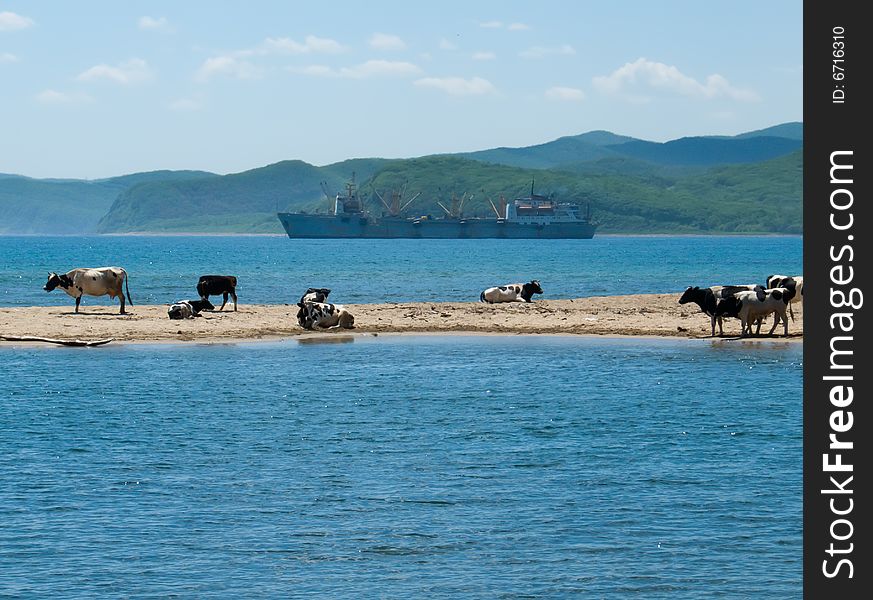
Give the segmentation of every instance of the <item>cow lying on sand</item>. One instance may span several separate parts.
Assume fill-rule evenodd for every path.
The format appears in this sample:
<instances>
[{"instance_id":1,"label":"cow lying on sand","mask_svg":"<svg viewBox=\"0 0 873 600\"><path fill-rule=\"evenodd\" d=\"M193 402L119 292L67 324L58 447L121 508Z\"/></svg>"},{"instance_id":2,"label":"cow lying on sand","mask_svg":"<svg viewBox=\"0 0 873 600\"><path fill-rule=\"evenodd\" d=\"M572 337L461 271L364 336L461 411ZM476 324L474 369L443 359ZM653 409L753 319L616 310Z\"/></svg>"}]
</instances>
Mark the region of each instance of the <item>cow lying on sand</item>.
<instances>
[{"instance_id":1,"label":"cow lying on sand","mask_svg":"<svg viewBox=\"0 0 873 600\"><path fill-rule=\"evenodd\" d=\"M202 316L198 313L203 310L214 310L215 307L207 300L190 300L186 301L180 301L173 304L168 308L168 315L170 319L175 320L187 319Z\"/></svg>"},{"instance_id":2,"label":"cow lying on sand","mask_svg":"<svg viewBox=\"0 0 873 600\"><path fill-rule=\"evenodd\" d=\"M200 277L196 289L202 300L207 300L210 295L223 294L223 301L219 310L222 310L226 304L229 296L232 298L235 312L237 309L237 297L236 293L237 279L235 276L221 275L205 275Z\"/></svg>"},{"instance_id":3,"label":"cow lying on sand","mask_svg":"<svg viewBox=\"0 0 873 600\"><path fill-rule=\"evenodd\" d=\"M316 329L339 328L354 329L354 316L342 306L324 302L330 293L330 289L324 288L308 288L297 304L299 308L297 315L297 319L300 326L308 330Z\"/></svg>"},{"instance_id":4,"label":"cow lying on sand","mask_svg":"<svg viewBox=\"0 0 873 600\"><path fill-rule=\"evenodd\" d=\"M513 302L524 302L531 303L533 294L542 294L543 292L539 280L532 280L531 282L522 284L512 284L501 286L488 288L480 293L480 302L490 303Z\"/></svg>"},{"instance_id":5,"label":"cow lying on sand","mask_svg":"<svg viewBox=\"0 0 873 600\"><path fill-rule=\"evenodd\" d=\"M78 268L71 270L64 274L50 272L44 290L49 292L60 286L69 295L75 299L75 312L78 313L82 295L99 296L107 295L112 299L118 297L120 301L120 314L125 314L125 295L122 291L126 291L128 303L133 306L129 293L127 272L122 267L101 267L97 268Z\"/></svg>"}]
</instances>

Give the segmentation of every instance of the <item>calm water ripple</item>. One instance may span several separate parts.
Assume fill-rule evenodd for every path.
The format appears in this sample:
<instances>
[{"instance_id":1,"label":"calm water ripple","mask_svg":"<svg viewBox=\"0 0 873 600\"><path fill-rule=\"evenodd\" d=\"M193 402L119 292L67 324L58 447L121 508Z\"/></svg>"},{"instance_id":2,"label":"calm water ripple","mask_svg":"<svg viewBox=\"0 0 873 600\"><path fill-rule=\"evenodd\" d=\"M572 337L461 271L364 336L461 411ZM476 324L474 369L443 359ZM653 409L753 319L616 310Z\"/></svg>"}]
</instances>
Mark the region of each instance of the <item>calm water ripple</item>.
<instances>
[{"instance_id":1,"label":"calm water ripple","mask_svg":"<svg viewBox=\"0 0 873 600\"><path fill-rule=\"evenodd\" d=\"M347 344L264 343L184 346L124 345L86 349L2 347L0 353L7 374L0 401L0 597L331 597L462 597L509 598L582 596L613 598L801 597L801 402L799 396L759 392L774 381L791 390L801 387L802 346L777 342L746 346L703 341L619 340L535 336L495 337L360 337Z\"/></svg>"}]
</instances>

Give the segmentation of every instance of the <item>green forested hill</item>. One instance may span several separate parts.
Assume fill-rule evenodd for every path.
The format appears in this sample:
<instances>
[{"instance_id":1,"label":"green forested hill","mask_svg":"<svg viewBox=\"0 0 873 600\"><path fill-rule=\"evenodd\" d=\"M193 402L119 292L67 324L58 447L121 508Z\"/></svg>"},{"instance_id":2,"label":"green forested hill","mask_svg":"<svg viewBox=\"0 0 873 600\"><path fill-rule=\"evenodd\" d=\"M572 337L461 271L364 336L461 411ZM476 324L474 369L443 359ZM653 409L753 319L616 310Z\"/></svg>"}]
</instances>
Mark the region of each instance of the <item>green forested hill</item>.
<instances>
[{"instance_id":1,"label":"green forested hill","mask_svg":"<svg viewBox=\"0 0 873 600\"><path fill-rule=\"evenodd\" d=\"M119 193L138 182L152 180L170 180L212 176L206 173L190 171L157 171L148 173L139 173L114 178L91 181L58 179L36 179L12 175L3 175L0 179L0 234L73 234L93 232L99 220L107 211Z\"/></svg>"},{"instance_id":2,"label":"green forested hill","mask_svg":"<svg viewBox=\"0 0 873 600\"><path fill-rule=\"evenodd\" d=\"M501 195L509 199L528 194L533 179L537 193L554 193L558 199L570 199L590 203L593 217L601 223L600 232L744 232L802 233L802 151L797 151L787 156L751 165L723 166L676 176L662 176L655 170L645 170L632 174L592 169L584 174L555 170L521 169L499 165L484 165L468 160L451 157L433 157L393 162L378 172L372 180L372 187L381 190L399 189L405 182L408 196L420 190L422 195L410 209L411 213L440 215L444 211L436 204L437 199L447 206L452 197L473 196L463 204L466 215L490 215L493 211L488 201L489 197L497 204Z\"/></svg>"},{"instance_id":3,"label":"green forested hill","mask_svg":"<svg viewBox=\"0 0 873 600\"><path fill-rule=\"evenodd\" d=\"M346 179L354 172L359 181L373 173L376 168L387 161L383 159L355 159L318 168L302 161L285 161L240 173L185 181L156 181L140 183L121 193L96 228L100 233L156 231L181 232L279 232L281 228L276 217L278 211L327 205L321 185L322 180L333 193L341 189Z\"/></svg>"},{"instance_id":4,"label":"green forested hill","mask_svg":"<svg viewBox=\"0 0 873 600\"><path fill-rule=\"evenodd\" d=\"M341 191L353 173L371 212L383 212L377 193L388 199L393 191L403 189L405 200L420 192L405 214L443 215L439 203L450 207L453 198L465 198L463 213L468 216L492 216L491 203L529 194L532 180L538 193L589 203L602 232L737 232L800 233L802 229L802 123L788 123L731 137L697 137L656 144L599 130L525 148L498 148L478 152L393 160L375 158L353 159L319 167L296 159L226 176L194 171L155 171L92 181L30 178L0 174L0 233L224 232L228 233L281 232L276 211L326 211L331 203L325 196Z\"/></svg>"}]
</instances>

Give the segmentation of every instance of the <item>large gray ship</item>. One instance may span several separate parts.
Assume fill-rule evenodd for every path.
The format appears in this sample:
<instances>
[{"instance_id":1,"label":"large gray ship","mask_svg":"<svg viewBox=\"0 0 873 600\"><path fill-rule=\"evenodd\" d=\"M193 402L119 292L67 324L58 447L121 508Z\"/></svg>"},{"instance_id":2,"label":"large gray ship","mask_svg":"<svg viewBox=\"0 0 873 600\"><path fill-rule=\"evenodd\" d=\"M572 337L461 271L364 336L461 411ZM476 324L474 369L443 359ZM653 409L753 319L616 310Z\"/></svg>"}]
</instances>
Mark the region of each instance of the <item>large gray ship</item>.
<instances>
[{"instance_id":1,"label":"large gray ship","mask_svg":"<svg viewBox=\"0 0 873 600\"><path fill-rule=\"evenodd\" d=\"M556 201L553 197L534 194L532 183L530 195L507 202L502 200L499 206L489 199L495 218L462 217L463 197L460 202L453 200L451 209L438 202L447 215L437 218L427 215L406 217L403 212L413 200L401 205L398 193L393 195L390 203L378 196L387 210L377 217L366 209L353 178L346 186L345 193L337 193L330 211L326 214L299 212L279 212L278 217L290 238L419 238L458 239L496 238L519 239L589 239L593 237L597 226L590 218L590 206L584 210L578 203Z\"/></svg>"}]
</instances>

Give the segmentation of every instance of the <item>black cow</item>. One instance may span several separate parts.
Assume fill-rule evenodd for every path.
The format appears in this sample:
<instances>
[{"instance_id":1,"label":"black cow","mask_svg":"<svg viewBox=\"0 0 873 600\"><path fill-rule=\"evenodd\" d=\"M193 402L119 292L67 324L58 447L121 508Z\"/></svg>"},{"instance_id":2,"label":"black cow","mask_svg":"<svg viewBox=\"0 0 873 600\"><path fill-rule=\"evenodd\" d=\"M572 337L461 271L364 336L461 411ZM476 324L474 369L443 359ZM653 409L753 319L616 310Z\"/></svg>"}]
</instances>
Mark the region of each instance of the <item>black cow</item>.
<instances>
[{"instance_id":1,"label":"black cow","mask_svg":"<svg viewBox=\"0 0 873 600\"><path fill-rule=\"evenodd\" d=\"M223 296L223 302L219 310L223 310L228 298L228 294L233 299L234 311L237 311L237 298L236 291L237 279L235 276L223 275L205 275L200 277L196 289L202 300L208 301L208 296L222 294Z\"/></svg>"}]
</instances>

